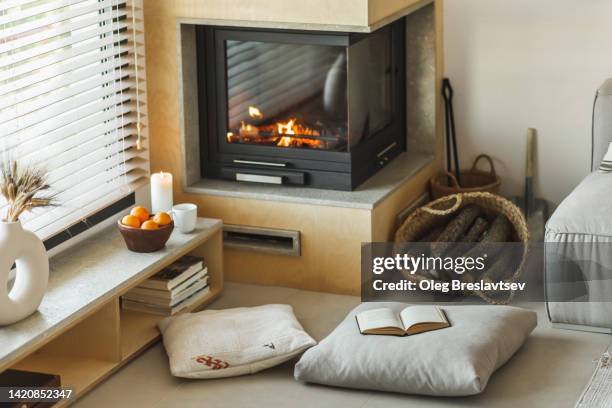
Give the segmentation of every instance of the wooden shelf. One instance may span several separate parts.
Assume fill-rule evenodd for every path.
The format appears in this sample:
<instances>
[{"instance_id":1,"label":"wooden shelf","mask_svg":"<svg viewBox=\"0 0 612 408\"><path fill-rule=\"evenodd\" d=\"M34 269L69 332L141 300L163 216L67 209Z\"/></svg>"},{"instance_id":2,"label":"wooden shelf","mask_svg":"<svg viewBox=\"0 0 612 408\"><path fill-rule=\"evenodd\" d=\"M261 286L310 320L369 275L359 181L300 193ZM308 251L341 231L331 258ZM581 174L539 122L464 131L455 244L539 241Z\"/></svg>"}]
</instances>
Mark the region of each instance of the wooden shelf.
<instances>
[{"instance_id":1,"label":"wooden shelf","mask_svg":"<svg viewBox=\"0 0 612 408\"><path fill-rule=\"evenodd\" d=\"M160 334L156 326L158 321L162 318L161 316L140 312L125 310L121 310L121 350L122 358L128 358L137 353L143 348L153 343L159 339Z\"/></svg>"},{"instance_id":2,"label":"wooden shelf","mask_svg":"<svg viewBox=\"0 0 612 408\"><path fill-rule=\"evenodd\" d=\"M119 363L91 358L73 358L69 356L52 354L43 351L34 353L14 366L17 369L47 373L59 374L61 378L62 387L73 389L74 397L69 400L54 405L58 407L67 405L102 381L107 375L118 367Z\"/></svg>"},{"instance_id":3,"label":"wooden shelf","mask_svg":"<svg viewBox=\"0 0 612 408\"><path fill-rule=\"evenodd\" d=\"M51 262L54 270L47 293L38 313L19 323L0 330L0 372L8 368L12 368L60 375L62 386L72 388L75 394L71 400L59 402L56 406L65 406L71 403L151 345L161 337L156 325L163 316L120 309L120 296L172 263L181 256L188 254L202 256L208 269L210 293L189 311L202 308L221 295L223 288L223 248L222 225L221 220L199 219L197 231L192 234L173 234L164 251L151 254L135 254L127 251L116 229L111 229Z\"/></svg>"},{"instance_id":4,"label":"wooden shelf","mask_svg":"<svg viewBox=\"0 0 612 408\"><path fill-rule=\"evenodd\" d=\"M159 340L160 334L156 324L163 318L163 316L142 312L127 310L121 310L121 315L120 319L121 323L121 354L123 359L133 357L145 348ZM217 287L215 288L211 287L210 293L199 303L185 312L197 310L210 303L220 296L222 289Z\"/></svg>"}]
</instances>

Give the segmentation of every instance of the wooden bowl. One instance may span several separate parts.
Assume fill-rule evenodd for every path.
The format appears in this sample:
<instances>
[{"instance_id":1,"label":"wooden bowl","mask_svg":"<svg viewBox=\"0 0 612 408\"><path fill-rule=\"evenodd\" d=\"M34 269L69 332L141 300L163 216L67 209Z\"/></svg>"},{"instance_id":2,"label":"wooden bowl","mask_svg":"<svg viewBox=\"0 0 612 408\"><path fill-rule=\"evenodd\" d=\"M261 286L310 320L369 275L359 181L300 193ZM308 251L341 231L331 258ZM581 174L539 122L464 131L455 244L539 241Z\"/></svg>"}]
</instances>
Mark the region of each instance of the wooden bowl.
<instances>
[{"instance_id":1,"label":"wooden bowl","mask_svg":"<svg viewBox=\"0 0 612 408\"><path fill-rule=\"evenodd\" d=\"M146 230L123 225L119 219L118 221L118 227L128 249L134 252L146 253L153 252L160 250L164 247L170 236L174 228L174 222L160 227L154 230Z\"/></svg>"}]
</instances>

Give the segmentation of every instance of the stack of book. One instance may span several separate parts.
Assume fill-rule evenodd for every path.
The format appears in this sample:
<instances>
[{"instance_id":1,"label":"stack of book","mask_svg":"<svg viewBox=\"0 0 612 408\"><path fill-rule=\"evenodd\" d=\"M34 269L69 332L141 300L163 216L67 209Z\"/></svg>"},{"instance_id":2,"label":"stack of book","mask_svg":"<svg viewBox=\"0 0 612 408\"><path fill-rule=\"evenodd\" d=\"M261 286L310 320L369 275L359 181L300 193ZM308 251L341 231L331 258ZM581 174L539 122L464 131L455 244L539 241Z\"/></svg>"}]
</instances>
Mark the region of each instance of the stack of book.
<instances>
[{"instance_id":1,"label":"stack of book","mask_svg":"<svg viewBox=\"0 0 612 408\"><path fill-rule=\"evenodd\" d=\"M122 308L128 310L151 313L168 316L173 315L200 302L209 293L208 278L208 271L203 262L203 258L186 255L122 296Z\"/></svg>"}]
</instances>

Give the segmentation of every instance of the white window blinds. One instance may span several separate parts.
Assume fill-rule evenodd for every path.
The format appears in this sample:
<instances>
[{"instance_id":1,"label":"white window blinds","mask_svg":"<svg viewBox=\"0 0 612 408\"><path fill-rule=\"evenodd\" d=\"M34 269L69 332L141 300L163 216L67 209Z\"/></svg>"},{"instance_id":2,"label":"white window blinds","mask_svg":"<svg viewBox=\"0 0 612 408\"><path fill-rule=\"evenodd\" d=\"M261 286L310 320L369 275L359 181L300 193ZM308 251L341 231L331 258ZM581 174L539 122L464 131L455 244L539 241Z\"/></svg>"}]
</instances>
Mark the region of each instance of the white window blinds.
<instances>
[{"instance_id":1,"label":"white window blinds","mask_svg":"<svg viewBox=\"0 0 612 408\"><path fill-rule=\"evenodd\" d=\"M147 179L148 167L145 115L144 40L141 0L0 0L0 149L3 153L1 160L15 160L24 164L37 164L47 171L51 192L56 194L56 207L38 209L21 217L24 225L44 239L87 217L130 193Z\"/></svg>"}]
</instances>

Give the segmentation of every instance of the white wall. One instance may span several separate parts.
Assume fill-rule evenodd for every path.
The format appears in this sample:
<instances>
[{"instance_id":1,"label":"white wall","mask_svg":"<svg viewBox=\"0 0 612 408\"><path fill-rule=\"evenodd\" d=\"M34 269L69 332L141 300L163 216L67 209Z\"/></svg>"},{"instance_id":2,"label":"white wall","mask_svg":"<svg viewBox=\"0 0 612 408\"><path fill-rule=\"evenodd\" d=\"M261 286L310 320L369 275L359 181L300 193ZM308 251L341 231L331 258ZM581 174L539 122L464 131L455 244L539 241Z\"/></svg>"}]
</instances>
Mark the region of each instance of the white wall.
<instances>
[{"instance_id":1,"label":"white wall","mask_svg":"<svg viewBox=\"0 0 612 408\"><path fill-rule=\"evenodd\" d=\"M535 127L539 130L536 194L558 204L589 171L591 150L591 109L595 90L605 79L612 76L612 0L445 0L444 5L445 70L455 89L454 108L462 167L467 167L478 153L484 152L493 156L503 181L502 192L506 194L521 194L523 188L526 127Z\"/></svg>"}]
</instances>

